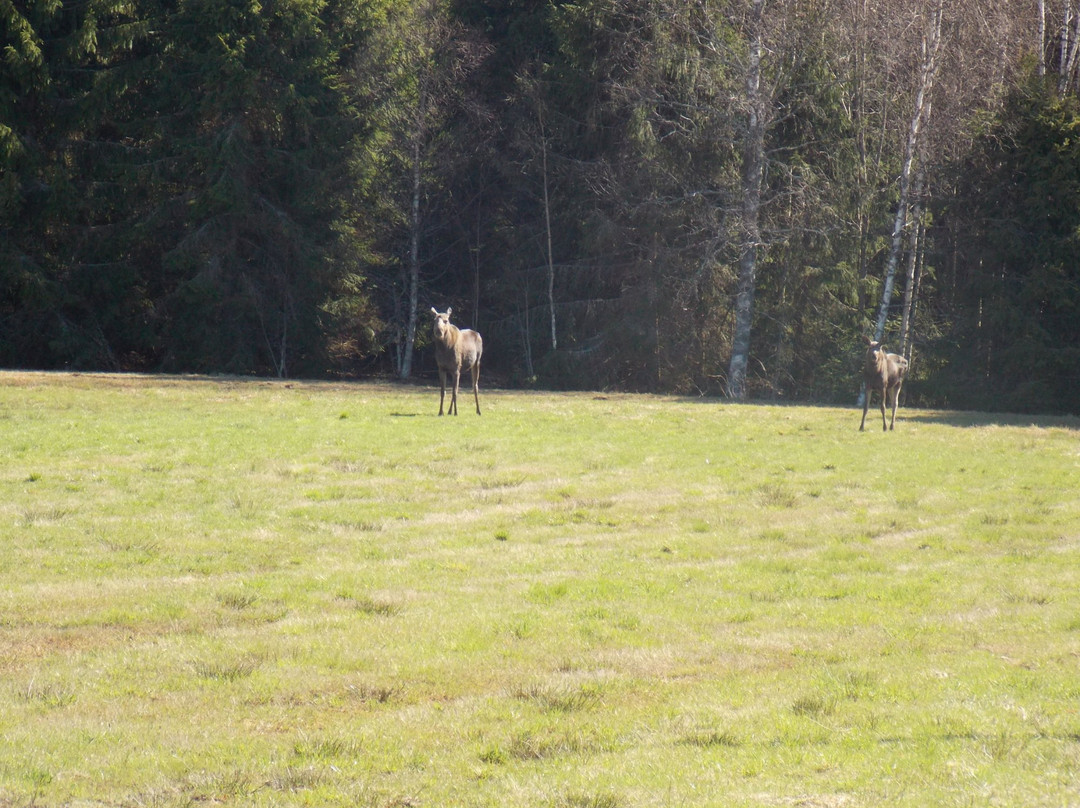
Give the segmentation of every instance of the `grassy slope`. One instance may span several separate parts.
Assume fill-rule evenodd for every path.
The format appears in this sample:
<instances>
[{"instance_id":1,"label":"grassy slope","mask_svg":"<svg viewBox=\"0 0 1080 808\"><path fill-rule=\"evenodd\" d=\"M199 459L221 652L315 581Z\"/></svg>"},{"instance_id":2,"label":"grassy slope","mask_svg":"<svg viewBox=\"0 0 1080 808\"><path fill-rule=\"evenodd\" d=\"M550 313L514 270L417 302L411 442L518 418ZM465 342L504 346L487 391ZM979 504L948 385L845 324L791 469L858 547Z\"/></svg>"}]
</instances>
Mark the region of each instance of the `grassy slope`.
<instances>
[{"instance_id":1,"label":"grassy slope","mask_svg":"<svg viewBox=\"0 0 1080 808\"><path fill-rule=\"evenodd\" d=\"M1080 422L900 412L896 433L860 432L855 410L757 406L672 398L487 392L484 417L436 418L437 390L416 388L2 373L0 391L0 804L180 805L206 801L269 805L667 806L676 805L1060 805L1080 802L1080 501Z\"/></svg>"}]
</instances>

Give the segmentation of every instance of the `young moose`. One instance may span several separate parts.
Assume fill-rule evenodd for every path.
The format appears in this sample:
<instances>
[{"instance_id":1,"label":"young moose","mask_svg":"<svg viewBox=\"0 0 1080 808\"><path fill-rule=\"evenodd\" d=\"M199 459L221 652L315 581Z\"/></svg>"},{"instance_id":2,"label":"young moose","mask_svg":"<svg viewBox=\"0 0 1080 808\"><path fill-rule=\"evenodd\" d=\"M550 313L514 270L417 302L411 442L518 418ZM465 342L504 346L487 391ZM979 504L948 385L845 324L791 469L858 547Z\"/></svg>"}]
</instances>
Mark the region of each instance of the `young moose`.
<instances>
[{"instance_id":1,"label":"young moose","mask_svg":"<svg viewBox=\"0 0 1080 808\"><path fill-rule=\"evenodd\" d=\"M864 430L866 417L871 397L874 392L879 393L883 428L886 432L886 406L888 400L892 408L891 421L887 428L891 430L894 426L897 403L901 387L908 365L907 359L892 353L886 353L884 346L868 337L863 337L868 346L863 371L863 375L866 387L862 420L860 431Z\"/></svg>"},{"instance_id":2,"label":"young moose","mask_svg":"<svg viewBox=\"0 0 1080 808\"><path fill-rule=\"evenodd\" d=\"M431 311L434 316L434 333L437 362L440 380L440 405L439 416L443 416L443 407L448 373L453 376L452 396L448 414L458 415L457 402L461 372L470 369L477 414L481 414L478 397L478 381L483 344L481 336L478 332L468 329L460 329L450 323L452 308L448 308L445 313L440 313L432 306Z\"/></svg>"}]
</instances>

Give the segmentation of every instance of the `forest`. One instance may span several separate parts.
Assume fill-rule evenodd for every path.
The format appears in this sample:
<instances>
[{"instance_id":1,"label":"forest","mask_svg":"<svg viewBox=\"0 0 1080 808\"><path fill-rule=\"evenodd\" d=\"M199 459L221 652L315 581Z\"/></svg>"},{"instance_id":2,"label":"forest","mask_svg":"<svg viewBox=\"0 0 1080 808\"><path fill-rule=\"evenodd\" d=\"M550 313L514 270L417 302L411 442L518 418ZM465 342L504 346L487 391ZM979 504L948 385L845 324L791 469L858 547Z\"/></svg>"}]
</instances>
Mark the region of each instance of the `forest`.
<instances>
[{"instance_id":1,"label":"forest","mask_svg":"<svg viewBox=\"0 0 1080 808\"><path fill-rule=\"evenodd\" d=\"M0 0L0 367L227 374L309 378L432 377L431 309L453 307L454 323L482 331L487 385L642 391L773 401L855 403L864 336L876 336L912 362L904 398L917 406L1080 414L1080 0L268 0Z\"/></svg>"}]
</instances>

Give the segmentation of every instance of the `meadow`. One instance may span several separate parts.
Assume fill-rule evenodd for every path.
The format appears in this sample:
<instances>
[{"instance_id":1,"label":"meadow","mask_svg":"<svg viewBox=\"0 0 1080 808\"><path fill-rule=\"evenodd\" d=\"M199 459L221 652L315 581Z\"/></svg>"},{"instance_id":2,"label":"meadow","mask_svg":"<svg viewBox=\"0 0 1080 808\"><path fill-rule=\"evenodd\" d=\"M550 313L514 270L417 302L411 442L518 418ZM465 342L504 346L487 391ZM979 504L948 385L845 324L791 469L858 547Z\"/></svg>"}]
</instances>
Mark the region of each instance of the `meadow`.
<instances>
[{"instance_id":1,"label":"meadow","mask_svg":"<svg viewBox=\"0 0 1080 808\"><path fill-rule=\"evenodd\" d=\"M480 390L484 414L437 418L438 386L0 372L0 806L550 806L554 808L628 808L643 806L1077 806L1080 792L1080 420L900 409L895 432L857 431L861 410L636 395Z\"/></svg>"}]
</instances>

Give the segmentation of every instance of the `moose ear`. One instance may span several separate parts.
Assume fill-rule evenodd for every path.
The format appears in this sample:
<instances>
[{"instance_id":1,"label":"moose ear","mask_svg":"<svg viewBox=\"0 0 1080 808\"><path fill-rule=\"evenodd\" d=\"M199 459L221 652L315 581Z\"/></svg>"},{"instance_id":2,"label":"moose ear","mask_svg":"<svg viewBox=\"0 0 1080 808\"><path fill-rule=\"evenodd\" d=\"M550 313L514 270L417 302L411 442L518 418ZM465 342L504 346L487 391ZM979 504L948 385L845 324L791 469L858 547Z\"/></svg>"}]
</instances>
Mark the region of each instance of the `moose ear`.
<instances>
[{"instance_id":1,"label":"moose ear","mask_svg":"<svg viewBox=\"0 0 1080 808\"><path fill-rule=\"evenodd\" d=\"M866 335L863 335L863 340L867 345L871 344L872 341L870 337Z\"/></svg>"},{"instance_id":2,"label":"moose ear","mask_svg":"<svg viewBox=\"0 0 1080 808\"><path fill-rule=\"evenodd\" d=\"M452 307L448 307L448 309L446 313L447 318L449 318L451 315L452 311Z\"/></svg>"},{"instance_id":3,"label":"moose ear","mask_svg":"<svg viewBox=\"0 0 1080 808\"><path fill-rule=\"evenodd\" d=\"M431 312L432 314L437 316L438 315L438 311L433 307L431 307Z\"/></svg>"}]
</instances>

